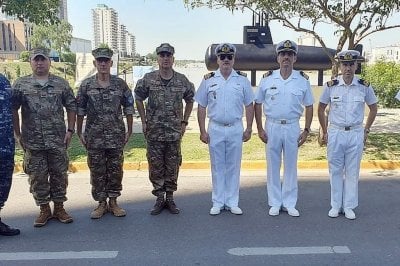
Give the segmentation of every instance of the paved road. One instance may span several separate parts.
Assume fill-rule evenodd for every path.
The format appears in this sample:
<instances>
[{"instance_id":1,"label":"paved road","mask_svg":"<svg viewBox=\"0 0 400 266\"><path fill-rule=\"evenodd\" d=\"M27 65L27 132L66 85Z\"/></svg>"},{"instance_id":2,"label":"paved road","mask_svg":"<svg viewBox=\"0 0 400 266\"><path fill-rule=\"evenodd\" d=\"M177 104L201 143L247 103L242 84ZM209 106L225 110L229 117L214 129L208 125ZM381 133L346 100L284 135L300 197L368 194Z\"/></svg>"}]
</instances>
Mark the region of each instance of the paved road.
<instances>
[{"instance_id":1,"label":"paved road","mask_svg":"<svg viewBox=\"0 0 400 266\"><path fill-rule=\"evenodd\" d=\"M356 209L357 219L351 222L342 216L333 220L327 216L329 205L329 182L326 172L300 171L298 207L302 216L295 218L283 213L277 217L270 217L267 213L264 171L247 171L242 173L240 205L245 213L238 217L227 212L215 217L209 216L211 181L209 170L201 171L186 170L181 173L176 200L182 211L180 215L171 215L165 211L158 216L148 215L154 199L150 194L151 188L146 172L127 171L123 182L124 188L120 201L129 214L124 218L116 218L108 214L98 221L89 219L89 213L95 205L90 195L89 172L82 171L70 175L67 208L75 219L74 223L65 225L53 220L43 228L35 228L31 225L38 211L28 190L27 177L16 173L9 201L2 213L2 219L22 229L22 235L15 237L0 237L0 265L209 265L397 265L400 260L400 212L399 207L400 171L363 172L360 184L360 206Z\"/></svg>"}]
</instances>

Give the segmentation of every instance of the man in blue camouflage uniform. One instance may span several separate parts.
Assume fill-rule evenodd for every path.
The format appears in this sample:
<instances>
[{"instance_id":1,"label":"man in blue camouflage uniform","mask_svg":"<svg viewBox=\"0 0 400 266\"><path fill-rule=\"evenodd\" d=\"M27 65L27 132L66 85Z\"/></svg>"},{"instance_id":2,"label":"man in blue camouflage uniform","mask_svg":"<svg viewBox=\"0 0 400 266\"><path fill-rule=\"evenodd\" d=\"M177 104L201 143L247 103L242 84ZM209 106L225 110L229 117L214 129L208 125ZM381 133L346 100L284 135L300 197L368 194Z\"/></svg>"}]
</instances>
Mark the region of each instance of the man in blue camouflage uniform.
<instances>
[{"instance_id":1,"label":"man in blue camouflage uniform","mask_svg":"<svg viewBox=\"0 0 400 266\"><path fill-rule=\"evenodd\" d=\"M50 65L49 50L45 48L36 48L31 51L30 62L33 74L19 78L13 85L13 121L15 136L24 152L24 172L29 175L30 190L36 203L40 208L40 213L35 220L34 227L42 227L53 217L64 223L70 223L74 220L65 210L63 204L67 199L66 192L68 181L68 160L67 149L74 131L76 111L76 104L73 92L67 81L57 76L50 74ZM54 211L52 216L49 202L54 201ZM22 127L21 129L18 110L21 108ZM66 109L68 126L66 129L64 107Z\"/></svg>"},{"instance_id":2,"label":"man in blue camouflage uniform","mask_svg":"<svg viewBox=\"0 0 400 266\"><path fill-rule=\"evenodd\" d=\"M129 88L124 80L110 74L110 69L113 63L111 59L113 54L112 50L108 48L98 48L92 51L92 53L95 59L93 63L97 69L97 74L84 80L79 89L77 96L78 113L77 120L77 133L82 143L88 151L88 165L90 169L92 189L92 196L99 204L91 213L91 219L99 219L109 210L114 216L123 217L126 215L126 211L117 205L117 197L121 196L123 172L123 148L128 141L132 133L133 115L133 99L132 92ZM127 121L127 130L126 132L122 114L122 107ZM87 118L84 134L82 134L83 120L85 115ZM109 198L108 207L107 206L107 198Z\"/></svg>"},{"instance_id":3,"label":"man in blue camouflage uniform","mask_svg":"<svg viewBox=\"0 0 400 266\"><path fill-rule=\"evenodd\" d=\"M11 186L14 167L14 153L15 143L13 134L11 100L11 86L8 80L4 76L0 74L0 212L7 200ZM10 236L17 235L21 232L17 229L12 228L2 222L0 217L0 235Z\"/></svg>"},{"instance_id":4,"label":"man in blue camouflage uniform","mask_svg":"<svg viewBox=\"0 0 400 266\"><path fill-rule=\"evenodd\" d=\"M136 104L142 123L143 132L147 142L147 157L149 165L149 178L153 185L153 189L152 193L157 197L154 207L151 211L151 215L158 215L165 207L173 214L178 214L179 210L176 206L173 198L173 194L177 189L177 181L179 169L182 161L181 148L181 140L185 131L193 106L195 89L193 84L182 74L178 73L173 70L174 57L174 47L167 43L164 43L155 49L158 56L159 70L148 73L140 80L136 83L135 94ZM149 99L145 109L143 101ZM183 99L186 104L183 112Z\"/></svg>"}]
</instances>

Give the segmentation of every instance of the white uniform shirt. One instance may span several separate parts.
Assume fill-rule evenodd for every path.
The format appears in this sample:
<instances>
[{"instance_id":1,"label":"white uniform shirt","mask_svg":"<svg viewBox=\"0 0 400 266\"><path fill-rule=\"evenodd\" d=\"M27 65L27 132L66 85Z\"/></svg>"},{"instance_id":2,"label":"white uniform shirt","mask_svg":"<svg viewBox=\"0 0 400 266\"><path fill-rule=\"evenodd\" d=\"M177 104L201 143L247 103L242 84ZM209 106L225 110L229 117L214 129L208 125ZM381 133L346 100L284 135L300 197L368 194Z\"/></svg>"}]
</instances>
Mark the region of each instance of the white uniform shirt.
<instances>
[{"instance_id":1,"label":"white uniform shirt","mask_svg":"<svg viewBox=\"0 0 400 266\"><path fill-rule=\"evenodd\" d=\"M242 119L244 108L253 102L254 96L249 80L244 76L239 74L233 70L227 80L224 79L219 69L213 74L213 76L207 79L203 79L196 93L195 98L196 101L200 106L208 108L207 113L209 119L221 123L233 123Z\"/></svg>"},{"instance_id":2,"label":"white uniform shirt","mask_svg":"<svg viewBox=\"0 0 400 266\"><path fill-rule=\"evenodd\" d=\"M306 106L312 105L314 101L309 80L302 76L299 71L293 70L288 79L284 80L280 74L280 70L275 70L268 76L262 79L261 80L256 95L255 102L259 104L263 104L264 113L267 118L278 119L299 119L304 110L303 105Z\"/></svg>"},{"instance_id":3,"label":"white uniform shirt","mask_svg":"<svg viewBox=\"0 0 400 266\"><path fill-rule=\"evenodd\" d=\"M400 89L399 91L395 97L396 99L400 101Z\"/></svg>"},{"instance_id":4,"label":"white uniform shirt","mask_svg":"<svg viewBox=\"0 0 400 266\"><path fill-rule=\"evenodd\" d=\"M324 85L324 91L320 98L320 102L326 104L330 104L329 115L329 122L337 126L349 126L362 125L364 118L364 114L365 104L370 105L378 102L372 87L359 83L360 78L354 77L350 85L346 85L343 80L342 76L339 76L336 81L334 79L332 86L328 86L329 82Z\"/></svg>"}]
</instances>

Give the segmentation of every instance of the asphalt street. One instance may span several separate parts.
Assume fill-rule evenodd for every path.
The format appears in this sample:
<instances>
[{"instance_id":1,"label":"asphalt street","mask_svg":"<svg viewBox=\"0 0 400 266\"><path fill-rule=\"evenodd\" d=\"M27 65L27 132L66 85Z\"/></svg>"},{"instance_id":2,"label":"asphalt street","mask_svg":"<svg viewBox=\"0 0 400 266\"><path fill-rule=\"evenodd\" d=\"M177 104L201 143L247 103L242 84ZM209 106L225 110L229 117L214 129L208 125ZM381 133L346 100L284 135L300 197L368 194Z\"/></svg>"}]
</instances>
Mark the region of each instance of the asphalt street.
<instances>
[{"instance_id":1,"label":"asphalt street","mask_svg":"<svg viewBox=\"0 0 400 266\"><path fill-rule=\"evenodd\" d=\"M244 212L240 217L225 211L215 217L208 214L211 204L211 179L209 170L182 170L180 176L176 202L181 211L180 215L173 215L164 210L158 217L148 214L154 202L146 171L126 171L123 179L124 191L118 202L127 210L127 216L123 218L114 217L109 214L98 220L91 220L88 215L96 205L91 196L88 170L70 174L67 207L75 222L66 225L52 219L44 228L33 228L33 221L38 212L30 193L26 175L19 173L15 174L11 194L2 213L2 220L21 229L21 235L14 237L0 237L0 265L227 265L398 265L400 260L400 212L399 207L400 171L377 171L363 172L360 180L359 193L360 205L356 210L357 220L348 220L342 215L335 219L327 217L330 197L329 179L326 171L299 171L299 198L297 206L302 216L295 218L283 213L276 217L269 216L266 200L266 180L264 171L243 171L241 180L240 205Z\"/></svg>"}]
</instances>

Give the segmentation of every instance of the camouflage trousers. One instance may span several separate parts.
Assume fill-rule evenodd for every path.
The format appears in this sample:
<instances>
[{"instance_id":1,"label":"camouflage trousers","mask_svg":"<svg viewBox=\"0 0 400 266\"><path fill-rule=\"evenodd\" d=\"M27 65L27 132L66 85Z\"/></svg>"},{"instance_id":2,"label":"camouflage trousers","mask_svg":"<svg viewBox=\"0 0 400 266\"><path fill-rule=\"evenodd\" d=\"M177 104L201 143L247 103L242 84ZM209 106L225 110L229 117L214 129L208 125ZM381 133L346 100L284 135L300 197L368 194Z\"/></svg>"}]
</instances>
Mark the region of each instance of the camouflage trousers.
<instances>
[{"instance_id":1,"label":"camouflage trousers","mask_svg":"<svg viewBox=\"0 0 400 266\"><path fill-rule=\"evenodd\" d=\"M156 196L160 196L167 192L172 192L177 190L177 181L179 172L179 168L182 162L181 147L181 141L157 141L147 140L147 158L149 166L149 178L153 186L152 194Z\"/></svg>"},{"instance_id":2,"label":"camouflage trousers","mask_svg":"<svg viewBox=\"0 0 400 266\"><path fill-rule=\"evenodd\" d=\"M11 186L12 182L12 178L14 167L14 154L10 153L11 154L0 154L0 209L3 207L5 202L7 201Z\"/></svg>"},{"instance_id":3,"label":"camouflage trousers","mask_svg":"<svg viewBox=\"0 0 400 266\"><path fill-rule=\"evenodd\" d=\"M24 171L29 177L30 191L32 194L37 205L47 204L51 201L56 202L63 202L67 200L66 191L68 184L68 177L67 173L69 160L65 147L60 147L60 148L44 150L34 150L26 149L24 155L24 160L23 165Z\"/></svg>"},{"instance_id":4,"label":"camouflage trousers","mask_svg":"<svg viewBox=\"0 0 400 266\"><path fill-rule=\"evenodd\" d=\"M123 161L124 163L123 150L121 149L88 149L88 165L90 170L92 190L92 196L95 201L105 201L109 197L117 197L121 195L122 186L123 170Z\"/></svg>"}]
</instances>

